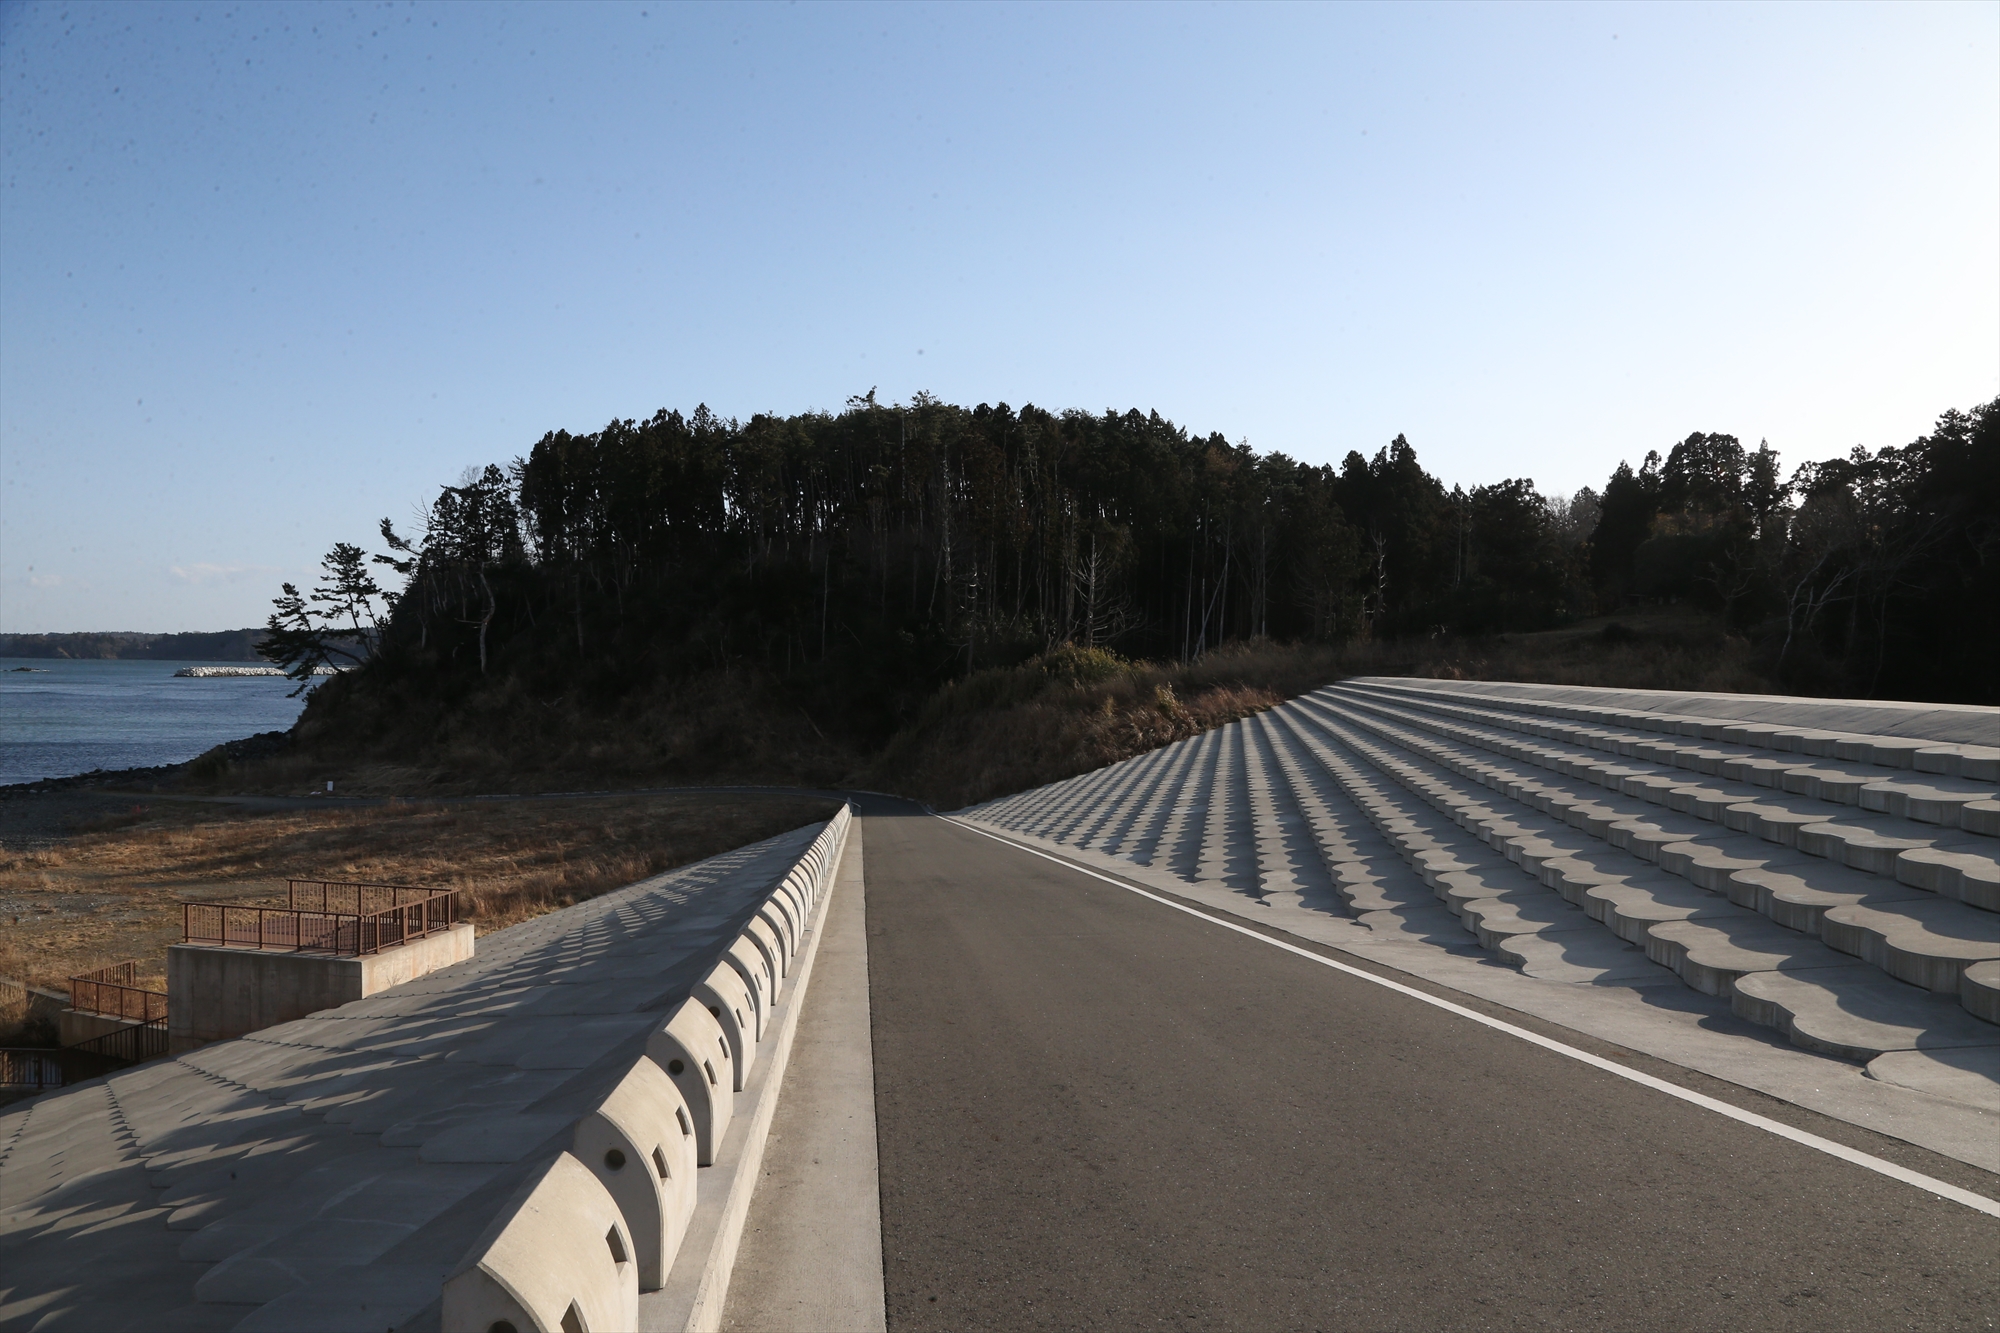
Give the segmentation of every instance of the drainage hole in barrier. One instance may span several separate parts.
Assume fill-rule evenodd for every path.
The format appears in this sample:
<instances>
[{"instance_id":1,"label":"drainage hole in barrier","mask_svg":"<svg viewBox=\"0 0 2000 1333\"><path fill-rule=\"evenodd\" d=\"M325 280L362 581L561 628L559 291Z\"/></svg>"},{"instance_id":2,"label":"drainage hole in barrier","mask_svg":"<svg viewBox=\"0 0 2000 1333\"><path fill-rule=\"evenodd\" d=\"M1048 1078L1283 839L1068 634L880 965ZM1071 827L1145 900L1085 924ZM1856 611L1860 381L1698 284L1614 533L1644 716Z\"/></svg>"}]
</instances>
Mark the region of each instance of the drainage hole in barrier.
<instances>
[{"instance_id":1,"label":"drainage hole in barrier","mask_svg":"<svg viewBox=\"0 0 2000 1333\"><path fill-rule=\"evenodd\" d=\"M622 1265L628 1261L627 1249L618 1227L614 1225L605 1235L606 1242L615 1263Z\"/></svg>"},{"instance_id":2,"label":"drainage hole in barrier","mask_svg":"<svg viewBox=\"0 0 2000 1333\"><path fill-rule=\"evenodd\" d=\"M734 1010L739 1027L747 1026L742 1012L740 1008Z\"/></svg>"},{"instance_id":3,"label":"drainage hole in barrier","mask_svg":"<svg viewBox=\"0 0 2000 1333\"><path fill-rule=\"evenodd\" d=\"M670 1075L679 1075L683 1073L686 1067L684 1062L678 1059L671 1059L668 1065L668 1071Z\"/></svg>"},{"instance_id":4,"label":"drainage hole in barrier","mask_svg":"<svg viewBox=\"0 0 2000 1333\"><path fill-rule=\"evenodd\" d=\"M693 1136L685 1111L677 1108L675 1114L684 1137Z\"/></svg>"},{"instance_id":5,"label":"drainage hole in barrier","mask_svg":"<svg viewBox=\"0 0 2000 1333\"><path fill-rule=\"evenodd\" d=\"M703 1066L711 1085L717 1085L718 1081L712 1064L707 1061L703 1061Z\"/></svg>"},{"instance_id":6,"label":"drainage hole in barrier","mask_svg":"<svg viewBox=\"0 0 2000 1333\"><path fill-rule=\"evenodd\" d=\"M728 1059L729 1051L728 1045L725 1037L718 1035L718 1045L722 1052L722 1056L726 1060Z\"/></svg>"},{"instance_id":7,"label":"drainage hole in barrier","mask_svg":"<svg viewBox=\"0 0 2000 1333\"><path fill-rule=\"evenodd\" d=\"M622 1170L626 1163L626 1157L620 1149L613 1147L604 1154L604 1163L607 1169L614 1172Z\"/></svg>"},{"instance_id":8,"label":"drainage hole in barrier","mask_svg":"<svg viewBox=\"0 0 2000 1333\"><path fill-rule=\"evenodd\" d=\"M721 1011L719 1007L711 1005L709 1008L711 1015L719 1019Z\"/></svg>"},{"instance_id":9,"label":"drainage hole in barrier","mask_svg":"<svg viewBox=\"0 0 2000 1333\"><path fill-rule=\"evenodd\" d=\"M582 1319L580 1311L576 1303L572 1302L560 1321L560 1328L563 1333L586 1333L586 1326Z\"/></svg>"},{"instance_id":10,"label":"drainage hole in barrier","mask_svg":"<svg viewBox=\"0 0 2000 1333\"><path fill-rule=\"evenodd\" d=\"M663 1150L657 1145L652 1153L652 1160L658 1175L661 1179L671 1179L671 1174Z\"/></svg>"}]
</instances>

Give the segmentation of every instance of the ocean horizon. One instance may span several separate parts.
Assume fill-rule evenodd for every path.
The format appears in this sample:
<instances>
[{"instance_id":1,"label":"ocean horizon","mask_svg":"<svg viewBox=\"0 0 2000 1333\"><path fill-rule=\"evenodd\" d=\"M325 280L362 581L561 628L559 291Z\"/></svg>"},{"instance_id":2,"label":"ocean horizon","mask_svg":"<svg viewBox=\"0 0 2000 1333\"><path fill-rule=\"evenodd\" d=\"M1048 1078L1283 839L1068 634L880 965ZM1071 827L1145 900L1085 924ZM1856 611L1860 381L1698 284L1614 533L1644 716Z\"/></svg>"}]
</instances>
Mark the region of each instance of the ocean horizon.
<instances>
[{"instance_id":1,"label":"ocean horizon","mask_svg":"<svg viewBox=\"0 0 2000 1333\"><path fill-rule=\"evenodd\" d=\"M186 762L220 743L267 731L289 729L303 709L304 697L288 697L295 684L283 677L176 677L180 668L244 664L191 660L0 658L0 786L74 776L96 770L120 770Z\"/></svg>"}]
</instances>

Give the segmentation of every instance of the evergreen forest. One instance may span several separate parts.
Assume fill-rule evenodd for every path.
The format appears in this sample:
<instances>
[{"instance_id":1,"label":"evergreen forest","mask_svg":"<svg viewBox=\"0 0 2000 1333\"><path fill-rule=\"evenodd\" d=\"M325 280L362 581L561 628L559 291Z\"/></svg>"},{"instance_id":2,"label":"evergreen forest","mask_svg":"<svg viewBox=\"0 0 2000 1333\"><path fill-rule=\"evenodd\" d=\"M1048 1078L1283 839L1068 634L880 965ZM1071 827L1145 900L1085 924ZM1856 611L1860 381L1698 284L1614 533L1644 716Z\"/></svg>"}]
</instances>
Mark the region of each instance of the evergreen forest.
<instances>
[{"instance_id":1,"label":"evergreen forest","mask_svg":"<svg viewBox=\"0 0 2000 1333\"><path fill-rule=\"evenodd\" d=\"M952 405L926 395L886 405L871 392L838 412L722 419L703 407L542 437L525 455L443 486L414 528L383 521L375 551L339 542L316 589L284 588L262 650L300 676L318 664L360 665L308 711L324 720L368 694L370 726L412 727L479 697L490 710L554 704L606 716L665 681L751 679L795 702L810 724L881 739L943 684L985 668L1013 666L1067 646L1182 664L1245 641L1303 644L1520 633L1667 602L1698 607L1756 647L1768 677L1787 692L2000 704L2000 401L1945 414L1918 440L1785 468L1772 448L1698 431L1572 495L1543 494L1527 476L1464 489L1430 474L1405 438L1322 466L1189 432L1157 414Z\"/></svg>"}]
</instances>

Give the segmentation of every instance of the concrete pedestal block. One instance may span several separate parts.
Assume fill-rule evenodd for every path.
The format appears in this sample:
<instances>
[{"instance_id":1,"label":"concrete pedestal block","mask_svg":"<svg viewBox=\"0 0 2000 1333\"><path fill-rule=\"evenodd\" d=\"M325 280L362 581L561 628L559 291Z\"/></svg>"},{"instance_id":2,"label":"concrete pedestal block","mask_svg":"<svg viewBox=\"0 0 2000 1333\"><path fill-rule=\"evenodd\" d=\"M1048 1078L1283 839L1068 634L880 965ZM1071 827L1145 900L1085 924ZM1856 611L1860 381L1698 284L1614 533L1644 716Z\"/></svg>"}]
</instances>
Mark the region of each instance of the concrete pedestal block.
<instances>
[{"instance_id":1,"label":"concrete pedestal block","mask_svg":"<svg viewBox=\"0 0 2000 1333\"><path fill-rule=\"evenodd\" d=\"M470 923L460 923L441 932L367 956L341 957L280 951L184 944L170 946L168 953L169 1041L173 1053L252 1032L363 998L474 956L474 929Z\"/></svg>"}]
</instances>

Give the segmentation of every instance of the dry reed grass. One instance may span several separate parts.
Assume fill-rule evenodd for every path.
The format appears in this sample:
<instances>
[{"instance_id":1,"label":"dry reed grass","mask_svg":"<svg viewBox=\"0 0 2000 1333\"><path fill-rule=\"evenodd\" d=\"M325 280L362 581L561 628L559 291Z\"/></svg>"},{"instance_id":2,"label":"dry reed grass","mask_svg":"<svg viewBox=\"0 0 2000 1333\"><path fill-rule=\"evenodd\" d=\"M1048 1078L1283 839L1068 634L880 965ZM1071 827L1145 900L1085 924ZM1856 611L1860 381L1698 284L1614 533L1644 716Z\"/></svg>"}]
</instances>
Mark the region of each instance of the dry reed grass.
<instances>
[{"instance_id":1,"label":"dry reed grass","mask_svg":"<svg viewBox=\"0 0 2000 1333\"><path fill-rule=\"evenodd\" d=\"M31 1006L26 991L11 983L16 973L0 973L0 998L0 1047L17 1046L48 1046L56 1043L58 1026L43 1011L44 1006ZM15 965L19 960L9 960L5 965Z\"/></svg>"},{"instance_id":2,"label":"dry reed grass","mask_svg":"<svg viewBox=\"0 0 2000 1333\"><path fill-rule=\"evenodd\" d=\"M1123 662L1108 653L1069 649L1008 670L979 672L939 692L912 726L897 735L864 776L873 785L918 797L942 809L956 808L1074 776L1225 724L1344 677L1372 675L1754 693L1772 691L1753 646L1696 612L1669 607L1582 623L1554 631L1480 639L1441 636L1418 640L1367 641L1336 647L1258 642L1221 649L1187 665Z\"/></svg>"},{"instance_id":3,"label":"dry reed grass","mask_svg":"<svg viewBox=\"0 0 2000 1333\"><path fill-rule=\"evenodd\" d=\"M461 890L461 907L483 933L831 815L831 802L791 797L678 793L449 802L398 800L366 805L238 804L154 800L95 823L47 846L0 853L0 973L59 988L77 972L129 958L138 958L147 984L163 987L166 947L181 938L180 899L283 906L287 876L362 880Z\"/></svg>"}]
</instances>

